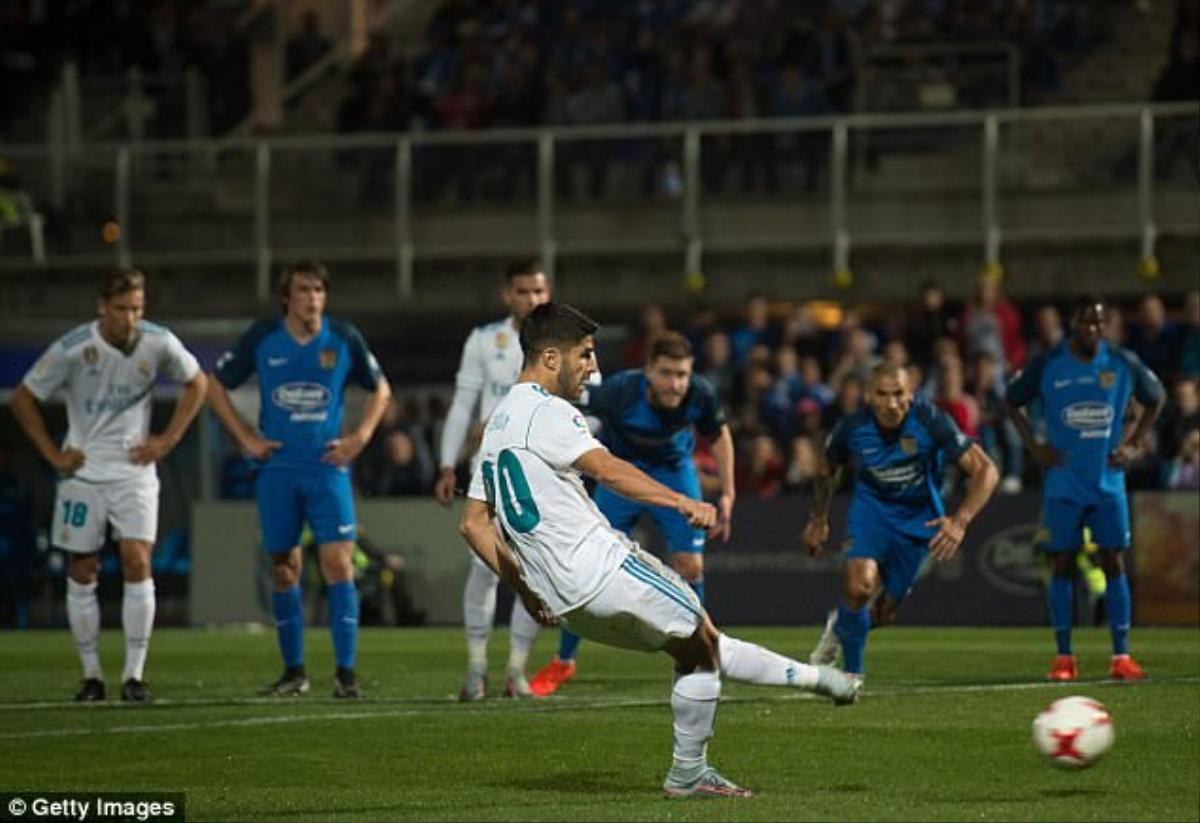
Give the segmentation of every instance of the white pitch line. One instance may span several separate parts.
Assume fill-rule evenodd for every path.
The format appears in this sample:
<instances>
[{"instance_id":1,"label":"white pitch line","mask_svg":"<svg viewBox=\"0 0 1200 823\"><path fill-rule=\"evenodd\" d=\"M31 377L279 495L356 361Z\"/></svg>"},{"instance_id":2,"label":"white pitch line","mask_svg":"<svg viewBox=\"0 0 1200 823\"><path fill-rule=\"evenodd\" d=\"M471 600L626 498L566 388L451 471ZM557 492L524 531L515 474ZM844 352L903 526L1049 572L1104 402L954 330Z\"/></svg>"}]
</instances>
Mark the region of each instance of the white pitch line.
<instances>
[{"instance_id":1,"label":"white pitch line","mask_svg":"<svg viewBox=\"0 0 1200 823\"><path fill-rule=\"evenodd\" d=\"M157 733L167 731L189 731L205 728L229 728L297 723L305 723L310 721L373 719L421 716L428 716L436 712L427 710L405 709L384 711L350 711L261 716L204 722L130 725L105 728L82 728L39 730L27 732L0 733L0 740L116 734ZM664 705L666 701L631 698L601 701L578 701L549 704L541 701L516 710L512 706L496 708L459 708L455 710L465 714L531 713L582 709L648 707Z\"/></svg>"},{"instance_id":2,"label":"white pitch line","mask_svg":"<svg viewBox=\"0 0 1200 823\"><path fill-rule=\"evenodd\" d=\"M666 706L669 701L661 699L564 699L467 708L448 701L425 701L426 708L395 709L384 711L347 711L260 716L203 722L128 725L105 728L79 728L38 730L23 732L0 733L0 740L15 740L54 737L78 737L94 735L156 733L215 728L229 728L306 723L310 721L376 719L423 716L450 711L462 713L488 715L623 708L648 708ZM1086 687L1136 687L1140 685L1175 685L1200 683L1200 677L1178 677L1132 684L1109 680L1081 680L1065 683L1035 682L904 687L895 685L865 692L865 698L895 697L913 694L997 692L1046 688L1059 689ZM770 696L724 698L724 703L764 703L800 700L824 700L810 693L793 692ZM216 707L235 704L229 701L180 703L171 706L189 707ZM25 704L54 706L65 709L75 704ZM273 705L284 706L290 704L276 700ZM245 705L261 705L258 700ZM3 707L15 707L20 704L7 704Z\"/></svg>"},{"instance_id":3,"label":"white pitch line","mask_svg":"<svg viewBox=\"0 0 1200 823\"><path fill-rule=\"evenodd\" d=\"M235 698L155 699L150 707L130 706L120 702L79 703L71 701L0 702L0 712L11 711L54 710L103 712L110 711L141 711L174 708L208 708L256 706L286 707L346 704L331 698L311 698L247 697ZM889 685L869 688L863 694L870 696L901 696L911 694L992 692L1025 690L1043 688L1154 686L1200 683L1200 676L1181 676L1165 678L1154 678L1135 684L1103 678L1065 682L1031 681L972 684L943 684L932 681L897 681ZM628 698L574 698L561 695L524 702L509 702L504 710L539 709L582 709L615 705L657 705L667 700ZM425 706L432 710L447 709L458 711L466 710L452 694L443 698L429 697L401 698L371 698L358 705L366 706L397 705ZM726 698L726 702L762 701L814 698L811 694L793 692L773 696Z\"/></svg>"}]
</instances>

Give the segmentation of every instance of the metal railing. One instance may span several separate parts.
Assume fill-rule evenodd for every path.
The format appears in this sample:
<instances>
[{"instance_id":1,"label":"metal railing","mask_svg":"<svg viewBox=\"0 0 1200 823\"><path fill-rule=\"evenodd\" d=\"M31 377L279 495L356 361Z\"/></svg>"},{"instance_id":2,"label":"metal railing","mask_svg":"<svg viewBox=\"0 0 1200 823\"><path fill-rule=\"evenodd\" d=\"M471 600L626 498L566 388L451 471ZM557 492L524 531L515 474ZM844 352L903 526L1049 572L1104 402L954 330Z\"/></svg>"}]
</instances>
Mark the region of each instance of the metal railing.
<instances>
[{"instance_id":1,"label":"metal railing","mask_svg":"<svg viewBox=\"0 0 1200 823\"><path fill-rule=\"evenodd\" d=\"M984 263L999 263L1005 242L1058 238L1140 237L1143 258L1152 258L1159 230L1196 234L1196 153L1190 151L1184 183L1161 193L1156 187L1156 130L1195 141L1197 110L1195 102L808 118L377 135L288 137L86 144L77 155L44 147L0 147L0 154L46 173L32 176L47 190L72 191L71 201L93 202L91 217L115 220L119 232L108 253L48 248L45 266L241 262L256 266L259 298L269 294L271 267L281 256L316 255L341 260L393 260L396 292L402 299L414 295L414 262L421 258L470 258L537 248L551 274L561 254L680 253L684 273L700 271L707 252L827 248L834 271L847 270L854 248L878 244L978 243ZM668 195L562 202L564 171L590 148L601 147L614 166L679 160L679 185ZM710 167L755 160L786 140L817 156L829 185L801 193L785 180L779 191L732 198L705 179ZM414 184L445 171L464 180L467 167L502 173L524 163L532 167L533 191L525 203L506 192L499 201L468 202L416 190ZM858 166L850 149L871 134L871 146L886 146L888 135L915 135L925 142L906 140L884 158L897 167L883 182ZM313 187L320 182L346 187L352 179L377 188L374 198L343 202ZM735 230L729 222L748 206L762 220L776 220L772 232L750 223ZM611 223L610 229L587 235L580 214ZM201 203L182 217L172 213L193 191ZM727 148L746 138L757 140L739 155ZM83 176L78 156L89 157L90 179ZM0 268L29 265L0 257ZM349 172L337 165L345 159L362 167ZM315 202L316 218L300 208ZM463 218L479 218L464 229ZM883 203L893 211L875 214Z\"/></svg>"}]
</instances>

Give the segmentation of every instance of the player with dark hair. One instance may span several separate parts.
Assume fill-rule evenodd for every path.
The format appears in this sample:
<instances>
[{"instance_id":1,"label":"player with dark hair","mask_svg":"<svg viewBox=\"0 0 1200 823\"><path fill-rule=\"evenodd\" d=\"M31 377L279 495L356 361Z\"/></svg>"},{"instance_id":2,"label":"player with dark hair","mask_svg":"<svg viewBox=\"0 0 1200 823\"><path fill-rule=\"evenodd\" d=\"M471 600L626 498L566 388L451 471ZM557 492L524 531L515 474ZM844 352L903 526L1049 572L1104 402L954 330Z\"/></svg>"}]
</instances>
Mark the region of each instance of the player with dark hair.
<instances>
[{"instance_id":1,"label":"player with dark hair","mask_svg":"<svg viewBox=\"0 0 1200 823\"><path fill-rule=\"evenodd\" d=\"M440 449L440 473L433 492L438 501L448 506L453 499L456 479L455 467L473 425L481 426L514 383L522 367L522 353L519 336L529 312L550 299L550 286L539 260L529 258L516 261L507 267L501 297L511 313L504 319L480 326L471 331L464 345L453 398L442 433ZM464 628L468 655L466 676L458 698L464 701L482 700L487 695L487 647L494 621L498 577L472 553L463 595ZM511 697L532 696L525 672L526 661L538 634L538 624L514 601L510 624L510 650L504 695ZM477 462L473 457L472 471Z\"/></svg>"},{"instance_id":2,"label":"player with dark hair","mask_svg":"<svg viewBox=\"0 0 1200 823\"><path fill-rule=\"evenodd\" d=\"M352 561L357 525L348 466L371 438L390 397L390 387L360 332L353 325L324 315L330 276L322 263L303 261L285 269L278 288L284 314L256 321L218 362L208 394L214 410L244 452L264 464L255 484L264 551L270 555L274 593L271 599L285 671L264 693L281 696L302 694L309 690L304 653L304 609L299 583L302 567L301 535L306 520L318 544L322 575L329 585L330 623L336 662L333 697L352 699L362 696L355 672L359 606ZM255 431L236 411L228 394L257 373L260 392L259 431ZM346 434L342 432L343 391L350 380L370 393L359 425Z\"/></svg>"},{"instance_id":3,"label":"player with dark hair","mask_svg":"<svg viewBox=\"0 0 1200 823\"><path fill-rule=\"evenodd\" d=\"M1146 674L1127 651L1131 612L1130 593L1123 557L1130 544L1129 510L1125 490L1125 469L1140 455L1145 438L1163 408L1166 395L1158 378L1131 352L1102 340L1107 310L1101 298L1089 296L1078 301L1073 316L1071 337L1035 358L1010 383L1006 399L1009 412L1028 450L1045 471L1043 518L1051 537L1044 549L1051 557L1052 569L1049 590L1050 617L1056 635L1057 655L1047 679L1066 682L1077 678L1077 662L1071 644L1073 581L1086 526L1099 549L1099 562L1107 578L1105 599L1112 641L1111 678L1136 681ZM1046 427L1046 442L1037 441L1022 407L1040 398ZM1131 431L1125 434L1125 410L1132 396L1145 408Z\"/></svg>"},{"instance_id":4,"label":"player with dark hair","mask_svg":"<svg viewBox=\"0 0 1200 823\"><path fill-rule=\"evenodd\" d=\"M573 404L596 367L594 343L595 322L570 306L551 303L535 308L521 329L524 367L516 383L489 417L459 529L477 555L515 590L527 609L545 626L560 621L582 636L616 647L645 651L666 651L676 662L671 704L674 717L674 753L662 790L669 797L746 797L750 792L725 778L708 764L706 756L721 689L720 675L762 685L788 686L825 695L841 705L856 700L859 684L834 668L809 666L718 632L692 589L677 575L610 525L584 490L580 472L639 504L674 509L694 528L712 527L718 517L715 507L665 486L613 454L593 438L581 411Z\"/></svg>"},{"instance_id":5,"label":"player with dark hair","mask_svg":"<svg viewBox=\"0 0 1200 823\"><path fill-rule=\"evenodd\" d=\"M858 468L848 520L842 603L829 616L821 639L808 661L815 664L833 663L840 643L845 671L861 680L864 672L863 659L869 629L892 623L927 555L942 563L956 555L970 523L988 501L999 482L996 467L981 447L964 436L945 412L922 399L913 399L905 367L881 363L871 371L865 407L840 419L828 436L816 484L816 499L802 537L811 554L819 554L829 537L829 505L841 471L853 458ZM954 461L969 479L965 495L954 514L947 514L939 491L945 460Z\"/></svg>"},{"instance_id":6,"label":"player with dark hair","mask_svg":"<svg viewBox=\"0 0 1200 823\"><path fill-rule=\"evenodd\" d=\"M694 356L686 337L670 331L651 343L645 368L625 370L590 388L585 412L601 420L600 441L615 455L631 463L662 484L697 500L701 499L700 481L692 458L696 432L711 439L721 487L717 506L719 518L711 536L728 539L735 492L733 438L715 390L706 378L693 374ZM612 526L629 535L643 512L650 514L667 542L670 564L704 602L703 553L706 539L705 530L694 528L675 509L644 505L601 486L595 490L595 503ZM533 693L541 697L552 693L575 674L578 637L565 629L561 634L558 654L529 681Z\"/></svg>"},{"instance_id":7,"label":"player with dark hair","mask_svg":"<svg viewBox=\"0 0 1200 823\"><path fill-rule=\"evenodd\" d=\"M100 611L96 594L100 551L110 524L118 541L124 580L122 615L126 649L121 695L123 701L142 703L152 700L143 675L157 605L150 559L157 532L160 487L155 465L176 447L203 403L207 380L195 358L169 330L144 320L146 277L137 269L120 269L107 274L101 284L96 320L73 329L49 347L15 390L12 400L13 414L38 450L60 475L50 533L52 543L68 553L67 617L83 667L83 684L74 699L85 702L105 700L105 686L99 655ZM152 390L160 375L185 385L166 429L157 435L149 433ZM69 429L62 449L51 441L38 405L60 389L65 393Z\"/></svg>"}]
</instances>

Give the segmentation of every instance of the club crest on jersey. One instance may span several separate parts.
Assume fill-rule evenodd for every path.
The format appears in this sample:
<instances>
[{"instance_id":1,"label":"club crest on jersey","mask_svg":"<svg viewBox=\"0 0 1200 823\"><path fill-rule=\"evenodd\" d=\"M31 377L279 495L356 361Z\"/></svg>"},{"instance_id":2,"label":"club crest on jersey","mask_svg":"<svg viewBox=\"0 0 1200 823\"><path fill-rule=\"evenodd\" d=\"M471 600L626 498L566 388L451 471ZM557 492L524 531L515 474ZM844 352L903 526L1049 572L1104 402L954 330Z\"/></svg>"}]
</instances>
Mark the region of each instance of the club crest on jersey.
<instances>
[{"instance_id":1,"label":"club crest on jersey","mask_svg":"<svg viewBox=\"0 0 1200 823\"><path fill-rule=\"evenodd\" d=\"M137 365L137 372L144 377L149 377L152 371L152 367L148 360L140 360Z\"/></svg>"},{"instance_id":2,"label":"club crest on jersey","mask_svg":"<svg viewBox=\"0 0 1200 823\"><path fill-rule=\"evenodd\" d=\"M506 349L509 346L510 338L507 332L501 331L496 333L494 341L496 348L502 350Z\"/></svg>"},{"instance_id":3,"label":"club crest on jersey","mask_svg":"<svg viewBox=\"0 0 1200 823\"><path fill-rule=\"evenodd\" d=\"M915 437L909 436L903 436L899 438L899 444L903 452L908 455L914 455L917 451L917 441Z\"/></svg>"},{"instance_id":4,"label":"club crest on jersey","mask_svg":"<svg viewBox=\"0 0 1200 823\"><path fill-rule=\"evenodd\" d=\"M1099 374L1099 387L1107 389L1115 386L1116 378L1116 371L1101 371Z\"/></svg>"},{"instance_id":5,"label":"club crest on jersey","mask_svg":"<svg viewBox=\"0 0 1200 823\"><path fill-rule=\"evenodd\" d=\"M323 350L319 352L319 359L320 367L324 369L330 370L334 368L337 362L337 354L336 350Z\"/></svg>"},{"instance_id":6,"label":"club crest on jersey","mask_svg":"<svg viewBox=\"0 0 1200 823\"><path fill-rule=\"evenodd\" d=\"M98 361L99 357L99 353L96 347L88 344L82 351L82 360L89 366L94 366Z\"/></svg>"}]
</instances>

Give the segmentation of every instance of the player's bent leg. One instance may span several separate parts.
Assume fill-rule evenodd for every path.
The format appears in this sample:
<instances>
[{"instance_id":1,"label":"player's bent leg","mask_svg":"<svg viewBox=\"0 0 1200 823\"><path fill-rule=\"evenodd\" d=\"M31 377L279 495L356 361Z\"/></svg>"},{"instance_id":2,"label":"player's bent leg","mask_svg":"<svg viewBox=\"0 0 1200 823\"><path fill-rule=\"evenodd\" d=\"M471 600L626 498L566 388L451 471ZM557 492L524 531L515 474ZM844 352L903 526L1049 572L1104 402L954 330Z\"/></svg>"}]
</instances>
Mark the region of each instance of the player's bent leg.
<instances>
[{"instance_id":1,"label":"player's bent leg","mask_svg":"<svg viewBox=\"0 0 1200 823\"><path fill-rule=\"evenodd\" d=\"M70 628L83 671L83 680L74 698L77 702L94 702L104 700L106 695L104 680L99 654L100 611L96 594L99 565L99 554L95 552L83 554L69 554L66 605Z\"/></svg>"},{"instance_id":2,"label":"player's bent leg","mask_svg":"<svg viewBox=\"0 0 1200 823\"><path fill-rule=\"evenodd\" d=\"M867 637L870 627L869 603L879 584L878 562L872 557L849 557L845 563L843 601L839 606L834 630L842 649L843 665L846 672L861 676L863 672L863 661Z\"/></svg>"},{"instance_id":3,"label":"player's bent leg","mask_svg":"<svg viewBox=\"0 0 1200 823\"><path fill-rule=\"evenodd\" d=\"M670 797L744 796L747 792L711 770L706 761L706 744L712 733L721 686L717 666L719 636L688 586L675 573L636 547L622 563L619 573L586 604L561 616L566 625L583 637L612 646L643 651L665 651L674 659L677 676L673 686L671 702L674 719L674 761L662 789Z\"/></svg>"},{"instance_id":4,"label":"player's bent leg","mask_svg":"<svg viewBox=\"0 0 1200 823\"><path fill-rule=\"evenodd\" d=\"M125 662L122 678L122 701L137 703L147 703L152 699L144 678L144 670L156 609L155 589L151 571L151 559L152 545L148 540L122 539L120 545L124 583L122 610L122 623L125 640Z\"/></svg>"},{"instance_id":5,"label":"player's bent leg","mask_svg":"<svg viewBox=\"0 0 1200 823\"><path fill-rule=\"evenodd\" d=\"M362 697L355 673L359 610L358 594L355 587L353 562L354 544L350 541L322 542L318 549L322 574L327 583L330 608L330 625L336 664L333 697L341 699L356 699Z\"/></svg>"},{"instance_id":6,"label":"player's bent leg","mask_svg":"<svg viewBox=\"0 0 1200 823\"><path fill-rule=\"evenodd\" d=\"M712 737L721 688L720 678L715 671L699 670L678 677L673 686L671 698L673 717L673 751L672 764L663 783L663 794L670 798L699 797L751 797L751 792L726 778L707 763L707 742Z\"/></svg>"},{"instance_id":7,"label":"player's bent leg","mask_svg":"<svg viewBox=\"0 0 1200 823\"><path fill-rule=\"evenodd\" d=\"M296 546L289 550L271 554L272 594L272 608L277 630L277 639L284 665L284 672L275 682L260 690L260 694L276 696L294 696L306 693L310 687L304 663L304 633L305 613L299 582L302 566L302 556L300 547Z\"/></svg>"},{"instance_id":8,"label":"player's bent leg","mask_svg":"<svg viewBox=\"0 0 1200 823\"><path fill-rule=\"evenodd\" d=\"M712 737L721 688L720 676L717 671L719 653L720 635L707 617L703 616L701 623L689 638L670 638L663 649L675 659L677 676L672 688L671 703L673 715L673 760L663 785L664 795L668 797L748 797L752 793L721 775L707 763L707 742Z\"/></svg>"},{"instance_id":9,"label":"player's bent leg","mask_svg":"<svg viewBox=\"0 0 1200 823\"><path fill-rule=\"evenodd\" d=\"M692 589L703 604L705 592L704 585L704 557L702 551L672 551L669 556L670 565Z\"/></svg>"}]
</instances>

